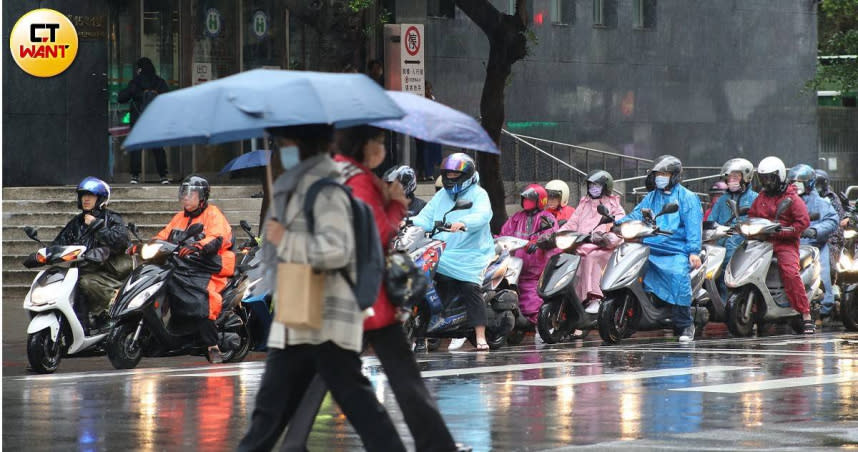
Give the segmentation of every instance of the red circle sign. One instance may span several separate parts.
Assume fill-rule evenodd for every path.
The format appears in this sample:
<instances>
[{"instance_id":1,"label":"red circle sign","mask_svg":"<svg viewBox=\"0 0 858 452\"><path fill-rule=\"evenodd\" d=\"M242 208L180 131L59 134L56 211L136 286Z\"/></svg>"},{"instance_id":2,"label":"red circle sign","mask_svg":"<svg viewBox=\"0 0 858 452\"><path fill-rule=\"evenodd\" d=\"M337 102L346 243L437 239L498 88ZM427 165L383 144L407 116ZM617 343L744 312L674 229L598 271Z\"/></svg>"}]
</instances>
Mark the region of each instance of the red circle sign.
<instances>
[{"instance_id":1,"label":"red circle sign","mask_svg":"<svg viewBox=\"0 0 858 452\"><path fill-rule=\"evenodd\" d=\"M410 26L407 30L405 34L405 41L404 45L406 50L409 55L414 56L419 52L421 44L421 37L419 31L415 26Z\"/></svg>"}]
</instances>

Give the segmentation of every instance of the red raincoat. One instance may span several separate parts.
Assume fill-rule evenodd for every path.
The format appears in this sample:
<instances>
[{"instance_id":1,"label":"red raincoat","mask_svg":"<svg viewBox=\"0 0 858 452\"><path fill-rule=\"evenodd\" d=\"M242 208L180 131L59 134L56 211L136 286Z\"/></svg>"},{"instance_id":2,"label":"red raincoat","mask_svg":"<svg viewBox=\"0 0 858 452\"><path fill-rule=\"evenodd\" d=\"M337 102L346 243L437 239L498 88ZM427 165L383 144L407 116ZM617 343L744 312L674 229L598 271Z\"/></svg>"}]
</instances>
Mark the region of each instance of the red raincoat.
<instances>
[{"instance_id":1,"label":"red raincoat","mask_svg":"<svg viewBox=\"0 0 858 452\"><path fill-rule=\"evenodd\" d=\"M389 251L390 244L398 229L399 224L405 216L407 211L406 206L397 201L386 200L383 189L384 182L366 167L355 160L343 155L336 155L333 159L339 163L341 172L346 180L345 184L351 188L354 196L364 202L372 208L378 231L385 254ZM395 308L388 299L385 289L382 285L377 299L373 306L374 315L364 320L364 330L368 331L386 327L397 322Z\"/></svg>"},{"instance_id":2,"label":"red raincoat","mask_svg":"<svg viewBox=\"0 0 858 452\"><path fill-rule=\"evenodd\" d=\"M783 231L776 234L771 240L774 247L774 253L777 258L781 279L788 297L794 309L803 314L809 313L809 303L800 274L799 259L799 242L801 233L810 226L809 215L805 203L797 194L794 186L789 185L784 193L773 196L764 191L760 192L750 209L747 216L774 220L777 206L781 200L788 197L792 199L792 203L788 209L780 215L779 221L780 225L792 227L794 231Z\"/></svg>"}]
</instances>

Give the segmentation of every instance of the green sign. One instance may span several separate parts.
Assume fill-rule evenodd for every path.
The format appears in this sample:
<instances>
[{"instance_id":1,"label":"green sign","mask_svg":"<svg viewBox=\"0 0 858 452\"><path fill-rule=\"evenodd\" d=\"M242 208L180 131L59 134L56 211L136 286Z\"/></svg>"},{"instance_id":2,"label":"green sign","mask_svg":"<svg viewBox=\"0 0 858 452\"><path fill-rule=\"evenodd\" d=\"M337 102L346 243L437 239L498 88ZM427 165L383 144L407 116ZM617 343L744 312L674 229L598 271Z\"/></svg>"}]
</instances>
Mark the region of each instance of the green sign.
<instances>
[{"instance_id":1,"label":"green sign","mask_svg":"<svg viewBox=\"0 0 858 452\"><path fill-rule=\"evenodd\" d=\"M216 37L220 33L222 25L222 18L220 12L214 8L210 8L206 11L204 28L206 34L211 37Z\"/></svg>"}]
</instances>

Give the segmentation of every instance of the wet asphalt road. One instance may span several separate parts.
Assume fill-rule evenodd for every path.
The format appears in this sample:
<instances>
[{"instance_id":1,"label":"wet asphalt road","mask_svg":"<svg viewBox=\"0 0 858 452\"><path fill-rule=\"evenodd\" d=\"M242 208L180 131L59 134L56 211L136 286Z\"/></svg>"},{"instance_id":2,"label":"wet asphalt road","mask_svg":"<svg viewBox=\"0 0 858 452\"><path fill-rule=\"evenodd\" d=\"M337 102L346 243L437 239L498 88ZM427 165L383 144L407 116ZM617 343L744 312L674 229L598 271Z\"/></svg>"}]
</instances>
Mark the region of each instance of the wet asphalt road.
<instances>
[{"instance_id":1,"label":"wet asphalt road","mask_svg":"<svg viewBox=\"0 0 858 452\"><path fill-rule=\"evenodd\" d=\"M710 325L703 340L685 346L658 332L642 335L617 346L601 346L595 331L586 341L550 346L535 344L529 336L522 345L488 353L442 351L419 355L421 369L455 438L479 451L596 449L651 450L714 450L807 449L831 447L858 448L858 335L835 327L808 339L790 334L740 340L727 338L722 326ZM256 353L242 364L211 366L198 356L141 361L141 367L132 371L113 371L105 356L64 360L57 375L35 376L24 371L24 358L13 341L4 343L3 410L3 450L47 450L232 451L245 430L263 368L264 354ZM319 415L309 442L310 451L362 451L360 440L328 397ZM414 444L375 357L365 357L363 366L409 447Z\"/></svg>"}]
</instances>

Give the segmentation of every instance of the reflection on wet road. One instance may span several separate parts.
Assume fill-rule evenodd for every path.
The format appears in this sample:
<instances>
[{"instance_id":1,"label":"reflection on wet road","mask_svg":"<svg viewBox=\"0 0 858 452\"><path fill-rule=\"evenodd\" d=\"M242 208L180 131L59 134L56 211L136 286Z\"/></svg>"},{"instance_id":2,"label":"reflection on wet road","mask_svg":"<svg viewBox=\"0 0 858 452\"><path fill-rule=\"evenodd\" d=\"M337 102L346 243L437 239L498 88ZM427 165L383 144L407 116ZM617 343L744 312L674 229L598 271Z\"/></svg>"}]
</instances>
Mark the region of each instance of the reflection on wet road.
<instances>
[{"instance_id":1,"label":"reflection on wet road","mask_svg":"<svg viewBox=\"0 0 858 452\"><path fill-rule=\"evenodd\" d=\"M471 445L476 450L561 450L574 446L698 449L711 448L732 449L789 446L858 446L858 335L841 332L820 334L809 341L797 336L778 336L756 339L703 340L686 347L660 338L637 340L621 346L600 346L596 341L554 346L537 346L527 339L524 345L486 354L437 352L420 356L424 377L457 441ZM7 376L3 378L3 446L8 450L199 450L210 451L233 450L246 428L264 364L260 361L231 365L111 371L105 358L100 371L63 373L49 376ZM310 450L343 451L361 450L360 441L329 397L319 415L309 444ZM367 356L363 366L407 444L413 444L377 359Z\"/></svg>"}]
</instances>

